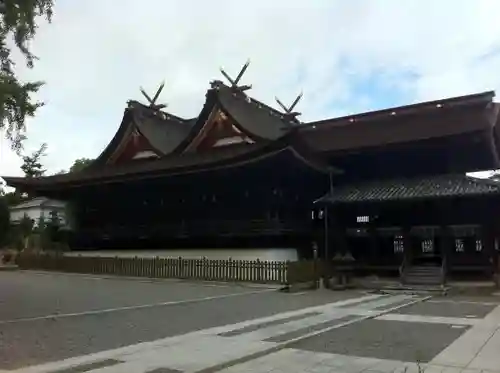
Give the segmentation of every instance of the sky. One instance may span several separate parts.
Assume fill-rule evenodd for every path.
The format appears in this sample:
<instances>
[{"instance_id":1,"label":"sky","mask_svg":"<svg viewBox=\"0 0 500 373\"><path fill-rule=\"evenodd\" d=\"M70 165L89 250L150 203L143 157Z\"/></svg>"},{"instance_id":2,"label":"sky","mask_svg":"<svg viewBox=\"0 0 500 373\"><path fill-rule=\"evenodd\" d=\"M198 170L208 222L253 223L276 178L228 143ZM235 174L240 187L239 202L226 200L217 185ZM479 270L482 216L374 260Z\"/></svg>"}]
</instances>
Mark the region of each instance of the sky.
<instances>
[{"instance_id":1,"label":"sky","mask_svg":"<svg viewBox=\"0 0 500 373\"><path fill-rule=\"evenodd\" d=\"M483 91L500 89L500 0L404 0L272 0L233 1L229 0L119 0L56 0L52 25L40 20L40 28L30 48L40 59L31 71L18 59L17 72L22 79L42 80L46 82L36 98L47 103L27 124L26 153L32 152L44 142L49 145L44 164L49 173L67 170L76 158L98 156L111 139L120 124L127 100L144 100L139 90L140 85L152 94L164 79L167 83L158 101L168 103L167 110L182 117L194 117L200 112L210 80L223 79L218 70L221 65L233 77L249 57L252 63L240 83L254 85L249 95L275 107L274 96L289 104L301 90L305 95L296 109L302 112L301 120L307 121ZM10 151L9 143L0 139L0 175L22 175L20 158Z\"/></svg>"}]
</instances>

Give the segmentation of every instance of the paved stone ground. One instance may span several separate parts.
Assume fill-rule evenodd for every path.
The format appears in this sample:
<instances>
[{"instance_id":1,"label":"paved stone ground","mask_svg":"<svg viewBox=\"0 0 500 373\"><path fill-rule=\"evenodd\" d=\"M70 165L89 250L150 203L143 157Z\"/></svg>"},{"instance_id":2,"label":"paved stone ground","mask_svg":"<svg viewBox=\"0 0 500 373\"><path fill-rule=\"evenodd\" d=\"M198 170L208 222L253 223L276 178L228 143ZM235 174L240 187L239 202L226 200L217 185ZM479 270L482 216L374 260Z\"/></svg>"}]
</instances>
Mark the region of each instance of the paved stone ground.
<instances>
[{"instance_id":1,"label":"paved stone ground","mask_svg":"<svg viewBox=\"0 0 500 373\"><path fill-rule=\"evenodd\" d=\"M397 313L430 316L454 317L463 318L483 318L493 310L498 304L489 302L487 303L472 303L472 301L453 302L440 300L442 301L435 301L420 303L397 311Z\"/></svg>"},{"instance_id":2,"label":"paved stone ground","mask_svg":"<svg viewBox=\"0 0 500 373\"><path fill-rule=\"evenodd\" d=\"M283 294L268 289L175 282L149 283L132 280L94 280L87 277L63 275L39 275L31 273L10 274L6 278L0 275L0 298L17 290L18 294L0 323L0 370L19 368L16 372L35 373L120 372L151 373L208 372L240 373L245 372L376 373L401 372L406 368L409 373L417 372L419 367L430 373L500 373L500 297L480 298L435 298L403 294L380 295L357 292L336 292L322 291L293 294ZM69 301L78 298L81 286L83 299L92 299L94 285L107 308L99 308L99 300L93 299L88 309L82 300L78 311ZM48 288L49 299L70 298L66 303L45 304L42 295L35 296L39 306L21 297L40 292ZM15 307L21 307L22 319L11 318ZM124 293L138 301L128 300ZM4 282L10 283L13 288L6 287Z\"/></svg>"},{"instance_id":3,"label":"paved stone ground","mask_svg":"<svg viewBox=\"0 0 500 373\"><path fill-rule=\"evenodd\" d=\"M295 343L291 347L298 349L364 357L371 357L383 359L393 359L414 362L428 362L467 330L467 327L455 328L451 325L441 324L433 324L421 322L417 323L412 322L369 319L340 328L335 329L312 338Z\"/></svg>"}]
</instances>

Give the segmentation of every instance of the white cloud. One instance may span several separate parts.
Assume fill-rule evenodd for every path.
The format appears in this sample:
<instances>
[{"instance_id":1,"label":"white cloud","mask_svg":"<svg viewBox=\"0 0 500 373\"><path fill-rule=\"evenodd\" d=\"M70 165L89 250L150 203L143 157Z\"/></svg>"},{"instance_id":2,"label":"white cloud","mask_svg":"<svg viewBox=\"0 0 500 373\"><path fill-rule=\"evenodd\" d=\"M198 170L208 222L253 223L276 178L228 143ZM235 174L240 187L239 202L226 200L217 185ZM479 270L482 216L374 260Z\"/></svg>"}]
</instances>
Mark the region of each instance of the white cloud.
<instances>
[{"instance_id":1,"label":"white cloud","mask_svg":"<svg viewBox=\"0 0 500 373\"><path fill-rule=\"evenodd\" d=\"M141 1L89 0L83 1L57 0L53 24L41 26L32 47L40 58L34 70L21 72L23 77L41 79L48 82L39 95L47 104L29 124L27 150L35 148L42 142L50 144L45 166L52 172L69 167L75 158L96 156L111 138L119 125L127 99L142 99L138 89L141 85L152 92L164 78L168 82L161 99L169 103L169 111L182 116L194 116L200 110L209 81L220 76L217 68L222 65L234 75L249 56L253 61L243 81L254 85L251 95L272 105L275 94L288 103L303 88L305 95L300 105L304 120L334 116L342 113L370 109L391 103L395 105L418 101L500 88L500 24L497 20L500 9L500 2L493 0L451 1L411 0L335 1L331 0L219 1L182 0L178 1L145 0ZM0 174L19 175L19 160L8 149L4 140L0 146ZM377 75L382 76L386 91L394 90L395 94L385 97L368 85L360 93L360 87Z\"/></svg>"}]
</instances>

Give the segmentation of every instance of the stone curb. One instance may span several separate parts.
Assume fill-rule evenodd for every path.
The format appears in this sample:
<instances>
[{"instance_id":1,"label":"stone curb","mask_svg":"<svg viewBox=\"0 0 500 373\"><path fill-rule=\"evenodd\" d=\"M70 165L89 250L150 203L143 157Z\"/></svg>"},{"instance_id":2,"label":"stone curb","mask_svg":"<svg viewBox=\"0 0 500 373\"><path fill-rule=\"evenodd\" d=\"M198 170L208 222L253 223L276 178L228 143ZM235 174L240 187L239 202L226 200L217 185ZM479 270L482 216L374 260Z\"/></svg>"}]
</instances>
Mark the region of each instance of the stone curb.
<instances>
[{"instance_id":1,"label":"stone curb","mask_svg":"<svg viewBox=\"0 0 500 373\"><path fill-rule=\"evenodd\" d=\"M19 267L16 265L0 265L0 271L15 271L19 270Z\"/></svg>"}]
</instances>

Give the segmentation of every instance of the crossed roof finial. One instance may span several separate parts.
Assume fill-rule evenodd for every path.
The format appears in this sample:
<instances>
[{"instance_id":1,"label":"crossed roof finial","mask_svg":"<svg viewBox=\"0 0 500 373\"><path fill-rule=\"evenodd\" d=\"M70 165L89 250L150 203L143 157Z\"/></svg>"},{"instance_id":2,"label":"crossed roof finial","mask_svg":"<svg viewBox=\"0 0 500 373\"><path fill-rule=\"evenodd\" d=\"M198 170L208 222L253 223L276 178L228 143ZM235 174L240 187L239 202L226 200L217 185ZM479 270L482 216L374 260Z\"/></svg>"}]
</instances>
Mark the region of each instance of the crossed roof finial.
<instances>
[{"instance_id":1,"label":"crossed roof finial","mask_svg":"<svg viewBox=\"0 0 500 373\"><path fill-rule=\"evenodd\" d=\"M152 99L141 86L140 90L141 92L142 93L149 103L149 107L154 110L157 111L167 107L167 104L156 104L156 102L165 85L165 81L163 81L160 85L156 93Z\"/></svg>"},{"instance_id":2,"label":"crossed roof finial","mask_svg":"<svg viewBox=\"0 0 500 373\"><path fill-rule=\"evenodd\" d=\"M303 92L301 92L289 107L287 107L280 101L278 97L274 97L276 101L284 111L286 116L292 119L296 119L297 115L298 116L302 114L299 112L294 112L293 110L303 96Z\"/></svg>"},{"instance_id":3,"label":"crossed roof finial","mask_svg":"<svg viewBox=\"0 0 500 373\"><path fill-rule=\"evenodd\" d=\"M236 79L233 80L225 71L221 66L220 71L224 77L228 80L231 85L231 88L240 92L243 92L252 88L252 86L251 85L247 85L239 86L238 84L248 67L250 63L250 60L246 60L248 61L244 64L236 78Z\"/></svg>"}]
</instances>

